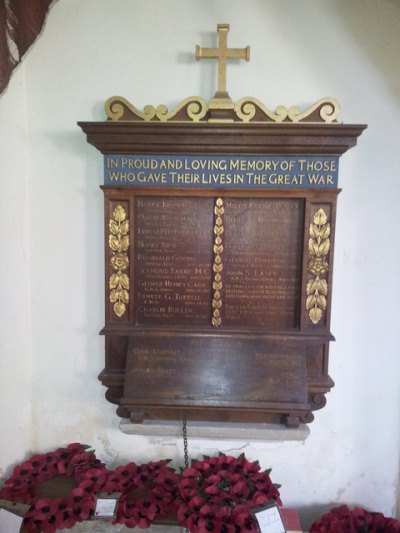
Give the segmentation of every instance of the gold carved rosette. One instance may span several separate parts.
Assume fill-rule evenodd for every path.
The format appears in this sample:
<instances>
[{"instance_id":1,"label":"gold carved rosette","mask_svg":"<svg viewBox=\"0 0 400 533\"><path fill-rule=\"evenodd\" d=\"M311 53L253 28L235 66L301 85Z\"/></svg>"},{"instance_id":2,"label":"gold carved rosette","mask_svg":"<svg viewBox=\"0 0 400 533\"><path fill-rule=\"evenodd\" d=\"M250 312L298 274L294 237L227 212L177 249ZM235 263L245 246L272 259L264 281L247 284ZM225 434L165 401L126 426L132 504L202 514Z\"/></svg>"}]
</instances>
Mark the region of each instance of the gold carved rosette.
<instances>
[{"instance_id":1,"label":"gold carved rosette","mask_svg":"<svg viewBox=\"0 0 400 533\"><path fill-rule=\"evenodd\" d=\"M222 276L223 264L221 255L223 251L223 246L222 235L224 231L223 222L224 207L223 203L223 199L219 197L216 200L214 210L215 219L214 220L214 241L213 250L214 254L213 271L214 275L213 280L213 288L212 313L212 325L215 327L219 327L222 322L220 310L222 306L221 290L223 285L222 280Z\"/></svg>"},{"instance_id":2,"label":"gold carved rosette","mask_svg":"<svg viewBox=\"0 0 400 533\"><path fill-rule=\"evenodd\" d=\"M329 269L328 258L330 247L330 241L331 227L326 212L320 207L315 213L309 228L308 255L309 255L307 270L313 277L308 280L306 288L307 299L306 300L306 308L309 318L314 325L318 324L322 319L327 307L328 283L326 278Z\"/></svg>"},{"instance_id":3,"label":"gold carved rosette","mask_svg":"<svg viewBox=\"0 0 400 533\"><path fill-rule=\"evenodd\" d=\"M112 270L109 280L109 300L113 307L113 313L120 319L126 312L126 307L129 302L129 278L128 274L129 260L128 254L129 244L129 221L124 207L119 203L113 211L112 217L109 221L109 247L111 251L110 265Z\"/></svg>"}]
</instances>

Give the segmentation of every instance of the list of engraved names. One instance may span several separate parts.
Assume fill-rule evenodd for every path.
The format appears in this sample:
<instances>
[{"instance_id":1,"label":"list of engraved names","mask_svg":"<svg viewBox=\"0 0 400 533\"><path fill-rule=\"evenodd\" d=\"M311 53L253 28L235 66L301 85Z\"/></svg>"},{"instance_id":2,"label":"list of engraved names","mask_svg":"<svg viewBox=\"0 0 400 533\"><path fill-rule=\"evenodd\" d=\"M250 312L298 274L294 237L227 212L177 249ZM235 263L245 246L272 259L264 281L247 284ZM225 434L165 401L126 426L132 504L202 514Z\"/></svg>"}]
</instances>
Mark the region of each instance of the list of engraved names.
<instances>
[{"instance_id":1,"label":"list of engraved names","mask_svg":"<svg viewBox=\"0 0 400 533\"><path fill-rule=\"evenodd\" d=\"M213 198L169 197L142 196L136 198L135 211L135 240L136 252L135 266L136 320L137 324L155 324L208 325L210 321L210 305L212 277L212 250Z\"/></svg>"},{"instance_id":2,"label":"list of engraved names","mask_svg":"<svg viewBox=\"0 0 400 533\"><path fill-rule=\"evenodd\" d=\"M227 326L261 326L275 330L297 328L299 319L298 315L301 280L302 235L303 228L304 206L302 200L292 199L256 199L226 198L224 222L225 227L224 240L224 289L223 323Z\"/></svg>"},{"instance_id":3,"label":"list of engraved names","mask_svg":"<svg viewBox=\"0 0 400 533\"><path fill-rule=\"evenodd\" d=\"M189 338L165 335L157 338L136 338L129 351L127 384L129 396L141 398L159 398L164 393L166 398L172 398L177 401L198 399L214 401L239 398L250 402L277 397L283 401L305 401L305 363L303 349L298 345L279 346L277 342L244 338L221 338L210 336Z\"/></svg>"}]
</instances>

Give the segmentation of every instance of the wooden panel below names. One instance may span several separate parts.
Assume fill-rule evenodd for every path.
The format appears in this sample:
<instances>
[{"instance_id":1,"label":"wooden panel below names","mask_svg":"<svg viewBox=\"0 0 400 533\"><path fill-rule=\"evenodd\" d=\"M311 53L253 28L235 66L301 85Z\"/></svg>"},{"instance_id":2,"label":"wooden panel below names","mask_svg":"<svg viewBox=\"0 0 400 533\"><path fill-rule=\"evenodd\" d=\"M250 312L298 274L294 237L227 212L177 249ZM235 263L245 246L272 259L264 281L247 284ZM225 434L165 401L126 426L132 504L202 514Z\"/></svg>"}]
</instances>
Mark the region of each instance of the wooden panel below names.
<instances>
[{"instance_id":1,"label":"wooden panel below names","mask_svg":"<svg viewBox=\"0 0 400 533\"><path fill-rule=\"evenodd\" d=\"M124 395L126 403L139 405L157 403L171 405L222 405L226 403L246 405L276 402L295 403L304 403L307 399L306 364L304 347L299 343L240 337L200 336L159 336L141 335L130 339L128 354Z\"/></svg>"}]
</instances>

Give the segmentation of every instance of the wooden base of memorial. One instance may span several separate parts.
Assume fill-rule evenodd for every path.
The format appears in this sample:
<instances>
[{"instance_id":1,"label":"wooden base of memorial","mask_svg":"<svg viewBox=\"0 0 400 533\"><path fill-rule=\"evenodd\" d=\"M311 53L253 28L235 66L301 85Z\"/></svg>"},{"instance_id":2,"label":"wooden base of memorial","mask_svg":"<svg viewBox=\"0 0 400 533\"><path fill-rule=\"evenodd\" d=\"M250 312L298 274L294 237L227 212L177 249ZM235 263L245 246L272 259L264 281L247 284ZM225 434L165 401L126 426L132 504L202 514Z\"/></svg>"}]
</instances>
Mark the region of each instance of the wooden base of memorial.
<instances>
[{"instance_id":1,"label":"wooden base of memorial","mask_svg":"<svg viewBox=\"0 0 400 533\"><path fill-rule=\"evenodd\" d=\"M110 120L99 123L80 123L90 142L105 155L105 272L106 325L102 331L106 342L106 363L99 380L107 387L106 399L118 405L117 414L138 423L146 419L160 419L282 423L292 427L313 421L313 411L326 405L325 395L334 384L328 373L329 342L334 339L330 331L333 256L337 194L338 157L354 145L364 126L322 122L317 106L304 122L274 122L258 109L252 121L244 122L231 110L215 122L209 111L194 122L189 101L168 121L142 114L121 99L107 104Z\"/></svg>"}]
</instances>

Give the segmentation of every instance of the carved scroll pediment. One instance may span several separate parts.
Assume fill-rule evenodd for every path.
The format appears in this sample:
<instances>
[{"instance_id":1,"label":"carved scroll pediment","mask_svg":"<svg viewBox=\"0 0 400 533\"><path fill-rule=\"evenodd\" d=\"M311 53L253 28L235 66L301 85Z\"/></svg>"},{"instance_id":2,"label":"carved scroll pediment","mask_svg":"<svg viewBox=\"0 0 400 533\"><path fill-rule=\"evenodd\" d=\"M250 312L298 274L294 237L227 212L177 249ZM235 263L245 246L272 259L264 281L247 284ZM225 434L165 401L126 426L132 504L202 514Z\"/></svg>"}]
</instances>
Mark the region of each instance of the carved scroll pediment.
<instances>
[{"instance_id":1,"label":"carved scroll pediment","mask_svg":"<svg viewBox=\"0 0 400 533\"><path fill-rule=\"evenodd\" d=\"M195 96L187 98L181 102L171 111L164 105L153 106L148 104L141 111L124 98L119 96L115 96L108 99L105 104L105 112L109 121L168 122L227 122L258 123L310 123L329 124L337 122L340 107L338 102L332 98L323 98L303 112L296 106L286 107L280 104L273 112L259 100L252 97L245 97L236 102L231 109L216 108L215 103L208 104L203 98Z\"/></svg>"}]
</instances>

